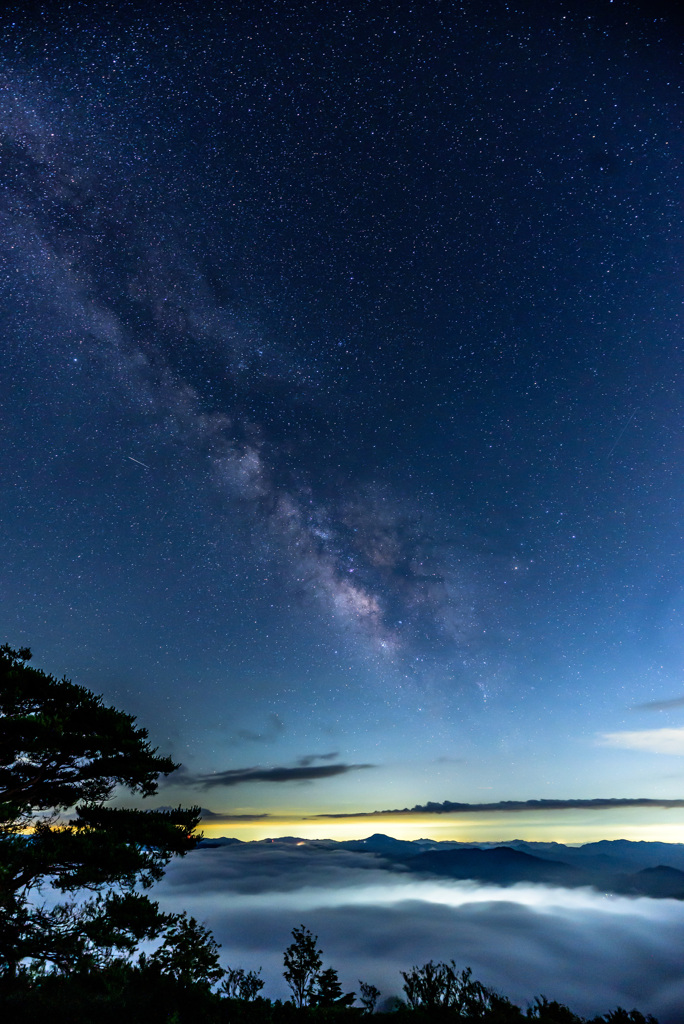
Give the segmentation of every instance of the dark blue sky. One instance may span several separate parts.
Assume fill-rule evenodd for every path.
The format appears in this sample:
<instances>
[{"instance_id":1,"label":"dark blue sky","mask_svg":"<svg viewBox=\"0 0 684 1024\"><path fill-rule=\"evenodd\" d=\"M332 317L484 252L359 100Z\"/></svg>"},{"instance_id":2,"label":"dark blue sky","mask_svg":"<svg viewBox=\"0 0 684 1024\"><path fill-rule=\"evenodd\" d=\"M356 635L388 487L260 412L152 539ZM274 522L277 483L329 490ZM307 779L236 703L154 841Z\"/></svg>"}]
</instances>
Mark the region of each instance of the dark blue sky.
<instances>
[{"instance_id":1,"label":"dark blue sky","mask_svg":"<svg viewBox=\"0 0 684 1024\"><path fill-rule=\"evenodd\" d=\"M681 24L662 9L625 3L291 3L175 6L86 4L11 11L2 21L0 100L2 245L2 626L8 642L33 646L36 664L84 683L139 716L158 742L185 764L183 783L169 793L222 812L288 814L511 799L680 796L684 745L682 661L682 111ZM249 769L260 777L203 788L197 777ZM672 829L677 817L653 814L641 824ZM633 708L652 701L676 701L666 708Z\"/></svg>"}]
</instances>

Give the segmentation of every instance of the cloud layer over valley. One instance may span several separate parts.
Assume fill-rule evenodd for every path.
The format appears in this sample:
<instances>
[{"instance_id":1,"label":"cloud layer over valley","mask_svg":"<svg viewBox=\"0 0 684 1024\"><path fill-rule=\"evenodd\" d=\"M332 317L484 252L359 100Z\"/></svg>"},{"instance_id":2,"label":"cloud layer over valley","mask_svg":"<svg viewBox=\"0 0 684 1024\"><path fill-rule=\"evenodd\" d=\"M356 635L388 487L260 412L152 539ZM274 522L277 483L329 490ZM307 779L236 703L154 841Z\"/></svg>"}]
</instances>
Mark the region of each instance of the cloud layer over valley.
<instances>
[{"instance_id":1,"label":"cloud layer over valley","mask_svg":"<svg viewBox=\"0 0 684 1024\"><path fill-rule=\"evenodd\" d=\"M471 966L476 977L523 1005L541 993L569 1004L577 1012L591 1015L620 1005L656 1014L662 1024L680 1021L684 992L679 951L684 944L684 902L609 896L589 888L569 889L524 883L509 888L412 876L401 866L358 852L278 842L202 849L171 866L155 893L165 908L183 907L206 922L222 944L224 964L263 969L267 995L285 997L288 991L282 978L282 951L289 942L292 927L303 922L317 935L328 965L338 968L345 989L358 989L358 978L378 985L385 996L401 993L401 971L431 959L454 959L459 966Z\"/></svg>"}]
</instances>

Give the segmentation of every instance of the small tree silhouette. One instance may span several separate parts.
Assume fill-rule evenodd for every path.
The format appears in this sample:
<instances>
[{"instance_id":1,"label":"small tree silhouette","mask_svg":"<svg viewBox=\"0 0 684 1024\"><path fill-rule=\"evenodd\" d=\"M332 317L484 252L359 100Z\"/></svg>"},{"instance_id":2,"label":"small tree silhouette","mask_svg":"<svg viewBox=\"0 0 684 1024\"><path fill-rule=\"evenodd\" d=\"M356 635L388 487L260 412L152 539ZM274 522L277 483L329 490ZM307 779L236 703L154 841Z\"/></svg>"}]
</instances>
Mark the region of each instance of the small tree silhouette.
<instances>
[{"instance_id":1,"label":"small tree silhouette","mask_svg":"<svg viewBox=\"0 0 684 1024\"><path fill-rule=\"evenodd\" d=\"M374 1014L377 1003L380 996L380 990L374 985L359 980L360 994L360 1000L366 1014Z\"/></svg>"},{"instance_id":2,"label":"small tree silhouette","mask_svg":"<svg viewBox=\"0 0 684 1024\"><path fill-rule=\"evenodd\" d=\"M312 1004L325 1007L338 1006L350 1006L356 997L354 992L343 994L342 988L339 981L338 972L333 968L328 968L320 973L316 980L311 999Z\"/></svg>"},{"instance_id":3,"label":"small tree silhouette","mask_svg":"<svg viewBox=\"0 0 684 1024\"><path fill-rule=\"evenodd\" d=\"M333 1006L342 996L342 988L339 982L338 972L333 968L328 968L320 973L316 981L315 988L312 994L312 1000L316 1005L327 1006Z\"/></svg>"},{"instance_id":4,"label":"small tree silhouette","mask_svg":"<svg viewBox=\"0 0 684 1024\"><path fill-rule=\"evenodd\" d=\"M260 971L246 971L242 968L235 969L228 967L225 972L225 979L220 990L228 997L248 1001L253 1001L265 984L260 975Z\"/></svg>"},{"instance_id":5,"label":"small tree silhouette","mask_svg":"<svg viewBox=\"0 0 684 1024\"><path fill-rule=\"evenodd\" d=\"M300 928L295 927L292 931L293 941L284 952L285 978L293 993L295 1005L299 1008L310 1005L315 984L318 979L322 965L321 950L316 947L317 939L303 924Z\"/></svg>"},{"instance_id":6,"label":"small tree silhouette","mask_svg":"<svg viewBox=\"0 0 684 1024\"><path fill-rule=\"evenodd\" d=\"M187 917L183 914L173 915L172 923L160 947L147 957L143 954L140 959L141 964L155 967L162 973L170 976L185 985L201 985L209 987L223 976L224 972L219 965L218 946L211 933L193 917Z\"/></svg>"}]
</instances>

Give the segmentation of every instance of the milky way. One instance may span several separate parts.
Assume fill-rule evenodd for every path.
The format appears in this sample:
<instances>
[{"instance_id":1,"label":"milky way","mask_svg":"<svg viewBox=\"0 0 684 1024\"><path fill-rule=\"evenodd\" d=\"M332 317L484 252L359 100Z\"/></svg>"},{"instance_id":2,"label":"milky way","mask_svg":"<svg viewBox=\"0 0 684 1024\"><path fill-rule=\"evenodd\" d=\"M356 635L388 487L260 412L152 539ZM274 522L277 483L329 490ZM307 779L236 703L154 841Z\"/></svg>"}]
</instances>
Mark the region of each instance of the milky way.
<instances>
[{"instance_id":1,"label":"milky way","mask_svg":"<svg viewBox=\"0 0 684 1024\"><path fill-rule=\"evenodd\" d=\"M474 577L463 543L434 535L445 527L432 521L411 494L404 503L393 488L363 481L363 465L348 480L319 478L310 466L310 444L296 418L302 404L319 432L326 424L326 397L334 390L333 369L304 360L237 321L229 308L219 306L198 264L179 237L159 238L156 224L171 213L155 199L155 210L146 210L141 224L133 211L143 182L102 181L100 165L92 165L92 139L73 139L80 127L75 112L60 110L68 125L51 123L50 112L36 113L40 97L12 97L12 82L5 83L7 136L20 168L8 197L5 229L19 258L67 335L51 355L52 360L97 361L106 386L121 389L132 407L151 422L141 445L177 443L202 460L218 492L248 511L259 548L273 547L288 564L290 584L300 583L303 596L323 602L325 613L358 631L377 652L397 653L406 647L429 647L435 656L446 646L447 657L473 637L477 628L473 605ZM259 402L275 386L274 417L293 416L292 432L285 437L259 416ZM141 157L134 151L108 158L125 166ZM340 443L331 435L324 457L335 459ZM215 387L223 393L215 402L205 393ZM191 372L183 365L190 352Z\"/></svg>"}]
</instances>

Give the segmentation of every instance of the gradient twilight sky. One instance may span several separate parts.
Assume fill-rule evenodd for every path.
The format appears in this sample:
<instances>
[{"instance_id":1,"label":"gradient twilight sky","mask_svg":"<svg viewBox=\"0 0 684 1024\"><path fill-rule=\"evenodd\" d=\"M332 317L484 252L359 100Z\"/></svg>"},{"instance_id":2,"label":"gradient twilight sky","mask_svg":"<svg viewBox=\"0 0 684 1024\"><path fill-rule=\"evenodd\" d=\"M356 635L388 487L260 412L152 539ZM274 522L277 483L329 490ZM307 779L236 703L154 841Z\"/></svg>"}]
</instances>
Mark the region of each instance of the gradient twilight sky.
<instances>
[{"instance_id":1,"label":"gradient twilight sky","mask_svg":"<svg viewBox=\"0 0 684 1024\"><path fill-rule=\"evenodd\" d=\"M209 808L205 831L252 837L285 833L581 840L622 836L684 840L682 807L416 812L384 819L302 819L448 801L481 805L511 800L681 799L684 776L684 537L682 531L682 26L657 5L616 2L284 2L280 3L136 4L9 5L0 23L1 427L2 632L8 643L33 647L34 664L89 686L138 718L184 767L160 795Z\"/></svg>"}]
</instances>

